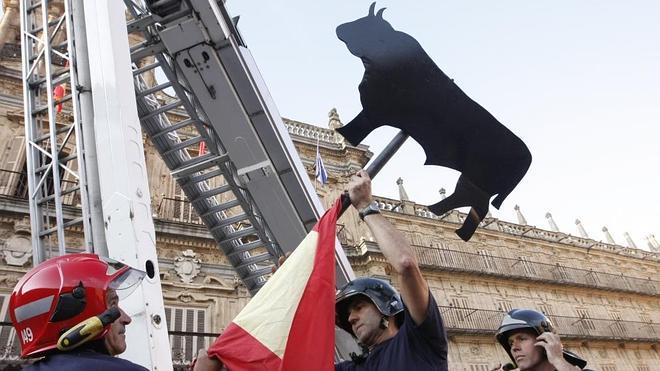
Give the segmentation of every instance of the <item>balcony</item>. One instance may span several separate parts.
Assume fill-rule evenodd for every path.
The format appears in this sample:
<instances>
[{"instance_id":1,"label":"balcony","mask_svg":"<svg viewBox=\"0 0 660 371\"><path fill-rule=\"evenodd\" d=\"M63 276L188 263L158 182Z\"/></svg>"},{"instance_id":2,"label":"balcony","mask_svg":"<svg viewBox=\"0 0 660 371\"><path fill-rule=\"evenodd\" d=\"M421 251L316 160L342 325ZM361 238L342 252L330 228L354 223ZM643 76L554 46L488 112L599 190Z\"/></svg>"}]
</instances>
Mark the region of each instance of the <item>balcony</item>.
<instances>
[{"instance_id":1,"label":"balcony","mask_svg":"<svg viewBox=\"0 0 660 371\"><path fill-rule=\"evenodd\" d=\"M618 320L573 317L552 315L548 315L558 332L563 338L593 340L615 340L649 342L660 342L660 325L652 322L638 322ZM467 308L460 308L448 306L438 306L449 334L477 334L482 335L486 334L494 336L496 331L500 324L505 312L490 310Z\"/></svg>"},{"instance_id":2,"label":"balcony","mask_svg":"<svg viewBox=\"0 0 660 371\"><path fill-rule=\"evenodd\" d=\"M155 211L155 217L165 220L198 225L202 225L203 223L200 217L198 216L188 200L184 197L179 198L167 197L163 197L160 201Z\"/></svg>"},{"instance_id":3,"label":"balcony","mask_svg":"<svg viewBox=\"0 0 660 371\"><path fill-rule=\"evenodd\" d=\"M477 232L486 230L514 236L521 238L555 243L587 249L591 249L610 252L612 253L660 262L660 254L634 248L630 248L582 237L575 236L561 232L549 231L532 226L512 223L493 218L486 217L481 223ZM401 201L378 196L373 196L381 209L387 212L403 214L408 214L415 217L459 225L464 222L466 214L455 210L440 216L434 214L424 205L416 204L412 202L405 206Z\"/></svg>"},{"instance_id":4,"label":"balcony","mask_svg":"<svg viewBox=\"0 0 660 371\"><path fill-rule=\"evenodd\" d=\"M434 247L412 246L419 260L420 266L427 268L458 271L490 275L508 278L521 278L526 280L548 282L556 284L595 288L606 290L622 291L655 296L660 294L660 281L632 277L563 266L559 264L550 264L535 262L523 259L506 258Z\"/></svg>"}]
</instances>

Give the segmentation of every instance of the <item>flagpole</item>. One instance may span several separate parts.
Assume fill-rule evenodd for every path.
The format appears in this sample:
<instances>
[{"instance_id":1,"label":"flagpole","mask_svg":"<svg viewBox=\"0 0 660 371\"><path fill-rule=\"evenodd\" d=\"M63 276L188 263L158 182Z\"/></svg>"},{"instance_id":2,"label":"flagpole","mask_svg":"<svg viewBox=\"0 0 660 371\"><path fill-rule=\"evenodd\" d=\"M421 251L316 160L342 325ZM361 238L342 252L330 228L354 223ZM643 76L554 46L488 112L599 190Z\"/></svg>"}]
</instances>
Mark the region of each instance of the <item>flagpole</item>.
<instances>
[{"instance_id":1,"label":"flagpole","mask_svg":"<svg viewBox=\"0 0 660 371\"><path fill-rule=\"evenodd\" d=\"M366 170L372 180L400 148L409 137L409 135L400 130L396 135L377 157L376 157L366 169ZM340 216L350 207L351 203L347 191L342 194L342 209L339 215Z\"/></svg>"}]
</instances>

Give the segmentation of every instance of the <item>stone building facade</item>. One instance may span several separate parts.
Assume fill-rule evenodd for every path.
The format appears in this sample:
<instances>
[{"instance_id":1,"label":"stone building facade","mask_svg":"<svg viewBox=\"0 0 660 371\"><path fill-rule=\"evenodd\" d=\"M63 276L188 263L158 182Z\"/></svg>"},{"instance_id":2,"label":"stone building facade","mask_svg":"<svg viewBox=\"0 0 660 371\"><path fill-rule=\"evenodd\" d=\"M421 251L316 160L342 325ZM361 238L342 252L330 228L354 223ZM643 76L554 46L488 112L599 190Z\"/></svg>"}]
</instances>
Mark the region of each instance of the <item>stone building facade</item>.
<instances>
[{"instance_id":1,"label":"stone building facade","mask_svg":"<svg viewBox=\"0 0 660 371\"><path fill-rule=\"evenodd\" d=\"M469 243L462 242L453 232L466 216L456 211L436 217L425 207L409 199L400 183L401 199L377 198L384 215L400 229L412 244L448 327L450 370L485 371L508 358L495 342L494 333L504 313L511 308L524 307L542 310L554 321L568 348L584 356L594 368L605 371L647 371L660 369L660 254L619 246L526 225L487 218ZM164 300L169 330L181 332L218 334L249 300L249 295L170 175L155 149L147 142L145 146ZM16 25L8 20L0 29L0 118L0 316L5 325L0 327L0 358L5 366L18 362L16 357L18 344L12 328L6 325L8 297L15 283L31 266L30 227L28 213L20 58L20 46L16 44ZM317 142L330 177L328 185L317 185L317 192L327 207L345 187L351 174L364 166L372 155L366 146L350 147L333 129L342 124L334 109L329 116L328 129L284 119L309 176L313 178ZM339 220L338 236L357 275L379 277L398 285L399 280L383 257L364 224L352 210ZM186 365L198 349L206 347L214 336L172 335L171 342L175 364ZM68 230L71 245L81 240L81 230ZM71 199L65 212L77 213L77 200ZM6 9L16 2L4 0Z\"/></svg>"}]
</instances>

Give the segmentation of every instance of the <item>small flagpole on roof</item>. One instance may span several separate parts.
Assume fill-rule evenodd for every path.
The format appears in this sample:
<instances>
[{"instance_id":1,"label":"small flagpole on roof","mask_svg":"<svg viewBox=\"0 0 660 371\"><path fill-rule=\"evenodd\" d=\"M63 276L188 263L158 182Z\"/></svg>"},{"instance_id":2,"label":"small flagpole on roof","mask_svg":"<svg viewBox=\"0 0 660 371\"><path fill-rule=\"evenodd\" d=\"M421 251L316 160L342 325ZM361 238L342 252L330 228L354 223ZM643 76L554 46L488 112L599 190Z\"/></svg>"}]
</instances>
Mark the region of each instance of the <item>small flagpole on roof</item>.
<instances>
[{"instance_id":1,"label":"small flagpole on roof","mask_svg":"<svg viewBox=\"0 0 660 371\"><path fill-rule=\"evenodd\" d=\"M328 175L326 170L322 159L320 153L320 148L319 143L320 139L317 138L316 156L315 165L315 169L316 183L320 182L322 185L326 184L328 179Z\"/></svg>"}]
</instances>

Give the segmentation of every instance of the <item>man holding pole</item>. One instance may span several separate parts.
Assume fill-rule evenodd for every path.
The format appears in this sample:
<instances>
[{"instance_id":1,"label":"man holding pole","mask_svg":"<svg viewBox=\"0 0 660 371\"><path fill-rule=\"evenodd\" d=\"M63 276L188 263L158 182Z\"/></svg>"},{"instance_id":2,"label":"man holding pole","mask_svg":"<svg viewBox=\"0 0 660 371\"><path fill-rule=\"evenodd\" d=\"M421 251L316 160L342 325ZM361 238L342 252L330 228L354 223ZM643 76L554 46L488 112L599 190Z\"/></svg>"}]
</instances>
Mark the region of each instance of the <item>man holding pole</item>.
<instances>
[{"instance_id":1,"label":"man holding pole","mask_svg":"<svg viewBox=\"0 0 660 371\"><path fill-rule=\"evenodd\" d=\"M337 325L352 334L366 351L363 355L353 357L353 360L340 363L335 366L335 370L447 370L447 336L437 305L421 272L411 247L404 237L379 211L373 200L371 190L371 179L366 170L360 170L352 179L349 185L349 193L352 205L359 211L360 218L366 223L377 242L383 254L400 278L401 295L385 281L369 278L358 278L347 284L337 295L336 305Z\"/></svg>"}]
</instances>

